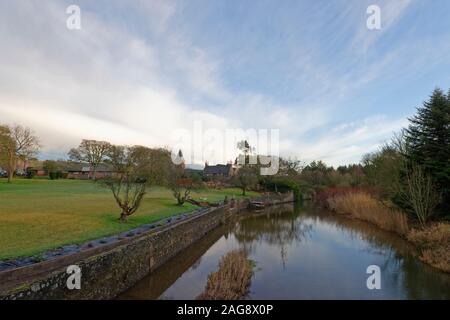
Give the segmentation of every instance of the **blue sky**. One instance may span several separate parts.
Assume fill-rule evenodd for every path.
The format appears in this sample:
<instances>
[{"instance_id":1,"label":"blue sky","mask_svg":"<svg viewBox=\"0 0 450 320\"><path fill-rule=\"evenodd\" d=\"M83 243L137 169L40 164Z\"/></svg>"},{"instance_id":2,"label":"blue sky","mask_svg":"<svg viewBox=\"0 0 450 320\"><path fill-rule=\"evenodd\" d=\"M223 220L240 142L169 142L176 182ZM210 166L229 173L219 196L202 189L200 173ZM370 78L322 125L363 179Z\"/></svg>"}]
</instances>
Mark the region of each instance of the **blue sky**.
<instances>
[{"instance_id":1,"label":"blue sky","mask_svg":"<svg viewBox=\"0 0 450 320\"><path fill-rule=\"evenodd\" d=\"M33 128L43 141L42 157L60 158L82 138L104 139L117 143L171 146L170 133L180 128L191 130L193 121L202 121L205 127L220 130L232 128L280 129L280 150L282 155L296 157L302 160L324 159L329 164L336 165L359 161L364 153L374 150L407 123L407 119L435 87L450 88L450 2L446 0L414 0L224 1L118 1L21 1L4 0L0 4L0 122L25 124ZM81 30L68 30L65 25L68 16L65 11L71 3L81 8ZM370 30L366 28L367 7L374 4L381 8L381 30ZM224 162L211 156L210 162Z\"/></svg>"}]
</instances>

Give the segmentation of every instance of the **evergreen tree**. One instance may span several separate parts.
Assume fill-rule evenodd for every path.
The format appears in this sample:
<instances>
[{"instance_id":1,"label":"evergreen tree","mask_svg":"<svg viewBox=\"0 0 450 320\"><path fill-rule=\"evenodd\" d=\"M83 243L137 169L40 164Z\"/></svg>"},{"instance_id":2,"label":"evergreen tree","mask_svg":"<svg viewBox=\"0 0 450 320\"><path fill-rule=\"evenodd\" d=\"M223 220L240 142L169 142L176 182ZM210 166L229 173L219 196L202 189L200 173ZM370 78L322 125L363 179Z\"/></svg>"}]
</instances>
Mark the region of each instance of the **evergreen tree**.
<instances>
[{"instance_id":1,"label":"evergreen tree","mask_svg":"<svg viewBox=\"0 0 450 320\"><path fill-rule=\"evenodd\" d=\"M442 204L439 209L439 213L449 214L450 204L450 89L447 95L441 89L435 89L430 97L429 101L424 102L423 106L417 109L417 114L409 119L410 124L406 131L407 157L410 163L420 165L426 172L430 174L436 184L443 195Z\"/></svg>"}]
</instances>

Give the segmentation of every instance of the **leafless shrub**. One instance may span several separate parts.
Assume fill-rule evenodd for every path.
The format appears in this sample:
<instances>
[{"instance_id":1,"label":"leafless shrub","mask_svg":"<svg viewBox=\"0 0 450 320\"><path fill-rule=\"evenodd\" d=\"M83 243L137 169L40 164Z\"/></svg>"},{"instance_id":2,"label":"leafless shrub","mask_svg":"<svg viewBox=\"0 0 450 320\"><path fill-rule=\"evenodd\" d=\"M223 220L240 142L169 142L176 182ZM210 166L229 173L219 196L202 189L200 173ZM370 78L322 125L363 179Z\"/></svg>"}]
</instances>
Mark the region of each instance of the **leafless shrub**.
<instances>
[{"instance_id":1,"label":"leafless shrub","mask_svg":"<svg viewBox=\"0 0 450 320\"><path fill-rule=\"evenodd\" d=\"M405 181L406 179L406 185L400 189L400 195L403 199L412 209L422 227L425 227L428 220L432 217L434 210L441 201L441 195L436 188L430 175L424 172L424 171L419 165L412 165L406 174Z\"/></svg>"},{"instance_id":2,"label":"leafless shrub","mask_svg":"<svg viewBox=\"0 0 450 320\"><path fill-rule=\"evenodd\" d=\"M223 257L219 263L218 271L212 273L208 276L208 280L204 292L197 297L198 300L236 300L241 298L247 294L250 286L253 270L251 262L249 261L245 252L240 250L234 250Z\"/></svg>"},{"instance_id":3,"label":"leafless shrub","mask_svg":"<svg viewBox=\"0 0 450 320\"><path fill-rule=\"evenodd\" d=\"M414 229L409 232L407 237L409 241L415 244L418 248L420 252L420 259L425 262L439 269L450 273L450 224L446 223L436 223L425 228L419 229Z\"/></svg>"}]
</instances>

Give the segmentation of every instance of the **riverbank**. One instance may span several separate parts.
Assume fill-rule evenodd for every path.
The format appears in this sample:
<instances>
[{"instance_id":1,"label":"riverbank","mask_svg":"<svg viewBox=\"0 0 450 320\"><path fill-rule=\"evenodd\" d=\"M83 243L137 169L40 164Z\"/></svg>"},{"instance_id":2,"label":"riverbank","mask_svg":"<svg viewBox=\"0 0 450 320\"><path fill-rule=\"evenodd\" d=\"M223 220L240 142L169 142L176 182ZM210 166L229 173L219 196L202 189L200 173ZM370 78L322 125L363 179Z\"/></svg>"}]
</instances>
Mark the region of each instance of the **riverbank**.
<instances>
[{"instance_id":1,"label":"riverbank","mask_svg":"<svg viewBox=\"0 0 450 320\"><path fill-rule=\"evenodd\" d=\"M191 244L202 238L206 234L225 222L229 216L239 212L248 206L249 200L245 199L236 199L228 203L190 216L183 220L171 222L149 231L121 240L117 243L87 250L64 257L0 273L0 298L9 299L110 299L134 284L148 273L153 271ZM82 290L69 290L66 285L67 278L66 267L75 263L82 269ZM293 201L293 194L286 195L271 195L266 197L267 203L278 203L286 201Z\"/></svg>"},{"instance_id":2,"label":"riverbank","mask_svg":"<svg viewBox=\"0 0 450 320\"><path fill-rule=\"evenodd\" d=\"M414 244L420 252L420 259L424 262L432 266L450 274L450 223L444 223L435 223L424 229L412 229L407 235L407 240Z\"/></svg>"},{"instance_id":3,"label":"riverbank","mask_svg":"<svg viewBox=\"0 0 450 320\"><path fill-rule=\"evenodd\" d=\"M357 219L369 222L384 230L394 232L414 245L418 252L418 256L420 260L444 272L450 273L450 223L446 222L439 222L429 223L425 228L412 224L409 220L406 214L386 204L384 204L367 193L361 192L353 192L345 194L331 195L326 199L325 207L338 214Z\"/></svg>"}]
</instances>

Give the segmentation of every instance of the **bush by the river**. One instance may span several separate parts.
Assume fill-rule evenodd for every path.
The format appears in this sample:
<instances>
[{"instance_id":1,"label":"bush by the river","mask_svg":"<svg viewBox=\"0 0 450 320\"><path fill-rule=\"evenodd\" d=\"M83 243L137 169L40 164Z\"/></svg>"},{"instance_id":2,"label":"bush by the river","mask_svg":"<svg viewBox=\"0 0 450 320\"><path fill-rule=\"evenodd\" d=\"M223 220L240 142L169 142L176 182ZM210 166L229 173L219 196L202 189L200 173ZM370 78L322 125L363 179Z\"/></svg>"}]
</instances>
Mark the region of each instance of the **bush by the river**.
<instances>
[{"instance_id":1,"label":"bush by the river","mask_svg":"<svg viewBox=\"0 0 450 320\"><path fill-rule=\"evenodd\" d=\"M217 271L210 274L208 278L204 292L197 297L198 300L235 300L240 299L247 294L251 283L251 279L253 272L253 267L245 252L240 250L235 250L230 252L221 259L219 263L219 267Z\"/></svg>"}]
</instances>

